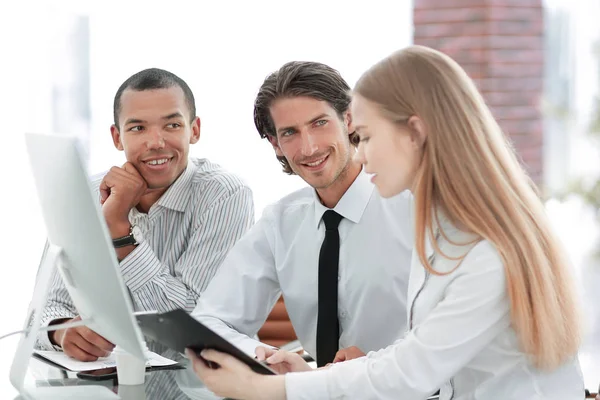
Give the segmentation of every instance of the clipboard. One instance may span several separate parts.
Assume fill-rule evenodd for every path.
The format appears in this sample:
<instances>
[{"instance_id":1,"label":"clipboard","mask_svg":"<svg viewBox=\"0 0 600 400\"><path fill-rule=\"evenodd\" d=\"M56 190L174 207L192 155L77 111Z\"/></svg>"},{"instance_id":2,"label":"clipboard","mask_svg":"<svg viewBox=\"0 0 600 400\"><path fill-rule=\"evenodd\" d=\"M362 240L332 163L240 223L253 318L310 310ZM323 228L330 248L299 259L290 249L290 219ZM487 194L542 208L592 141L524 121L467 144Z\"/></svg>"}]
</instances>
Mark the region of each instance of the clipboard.
<instances>
[{"instance_id":1,"label":"clipboard","mask_svg":"<svg viewBox=\"0 0 600 400\"><path fill-rule=\"evenodd\" d=\"M251 357L191 316L185 310L178 309L161 314L144 314L135 316L144 335L180 353L184 353L186 348L194 350L198 355L204 349L214 349L229 354L249 366L254 372L265 375L274 375L278 374L266 365ZM218 366L206 363L212 367Z\"/></svg>"}]
</instances>

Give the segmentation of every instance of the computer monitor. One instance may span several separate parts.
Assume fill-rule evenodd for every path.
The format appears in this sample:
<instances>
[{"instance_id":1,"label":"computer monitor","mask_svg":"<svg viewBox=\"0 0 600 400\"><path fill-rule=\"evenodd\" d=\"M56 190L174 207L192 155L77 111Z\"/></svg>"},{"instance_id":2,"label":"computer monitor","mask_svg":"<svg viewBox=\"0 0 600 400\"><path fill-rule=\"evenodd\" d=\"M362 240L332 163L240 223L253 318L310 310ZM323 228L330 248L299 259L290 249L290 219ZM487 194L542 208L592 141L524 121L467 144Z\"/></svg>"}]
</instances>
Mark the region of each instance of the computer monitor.
<instances>
[{"instance_id":1,"label":"computer monitor","mask_svg":"<svg viewBox=\"0 0 600 400\"><path fill-rule=\"evenodd\" d=\"M67 289L80 316L89 328L140 359L144 359L143 338L134 316L131 300L121 275L118 262L102 212L98 196L93 192L76 137L39 134L26 134L25 138L32 171L47 232L48 244L37 277L36 286L26 321L26 327L31 327L29 334L23 335L17 349L11 370L11 382L20 392L38 331L42 311L45 306L50 278L54 268L58 268Z\"/></svg>"}]
</instances>

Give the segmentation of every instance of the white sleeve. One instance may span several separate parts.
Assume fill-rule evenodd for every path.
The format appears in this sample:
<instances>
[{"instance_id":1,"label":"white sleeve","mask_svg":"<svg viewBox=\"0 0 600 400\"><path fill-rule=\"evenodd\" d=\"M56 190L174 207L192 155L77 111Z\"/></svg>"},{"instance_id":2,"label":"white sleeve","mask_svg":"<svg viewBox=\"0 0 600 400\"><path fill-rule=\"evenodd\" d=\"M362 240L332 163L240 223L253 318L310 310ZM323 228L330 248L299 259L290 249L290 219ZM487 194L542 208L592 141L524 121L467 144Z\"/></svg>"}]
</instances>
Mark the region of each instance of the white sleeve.
<instances>
[{"instance_id":1,"label":"white sleeve","mask_svg":"<svg viewBox=\"0 0 600 400\"><path fill-rule=\"evenodd\" d=\"M280 295L280 288L276 273L273 246L273 230L271 222L264 215L231 250L215 276L199 299L197 304L191 315L251 356L255 356L255 348L260 345L268 346L252 338L262 326Z\"/></svg>"},{"instance_id":2,"label":"white sleeve","mask_svg":"<svg viewBox=\"0 0 600 400\"><path fill-rule=\"evenodd\" d=\"M286 375L287 400L344 398L353 399L411 399L425 399L450 379L510 324L508 299L503 266L498 254L488 243L482 242L475 247L463 262L456 276L447 288L445 297L429 314L424 321L417 326L403 339L384 349L361 358L337 364L324 371L290 374Z\"/></svg>"}]
</instances>

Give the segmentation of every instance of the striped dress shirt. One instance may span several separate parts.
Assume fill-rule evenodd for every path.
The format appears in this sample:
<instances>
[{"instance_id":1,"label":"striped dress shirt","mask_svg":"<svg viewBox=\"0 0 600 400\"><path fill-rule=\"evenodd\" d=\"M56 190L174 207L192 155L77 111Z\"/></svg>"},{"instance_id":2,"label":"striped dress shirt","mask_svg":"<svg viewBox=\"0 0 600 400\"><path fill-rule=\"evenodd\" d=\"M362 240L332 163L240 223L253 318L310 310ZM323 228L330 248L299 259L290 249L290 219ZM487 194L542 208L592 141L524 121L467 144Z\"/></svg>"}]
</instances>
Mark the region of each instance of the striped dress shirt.
<instances>
[{"instance_id":1,"label":"striped dress shirt","mask_svg":"<svg viewBox=\"0 0 600 400\"><path fill-rule=\"evenodd\" d=\"M130 293L135 311L154 310L164 312L179 308L189 311L193 310L199 297L214 275L231 247L254 223L254 208L252 190L239 178L206 159L190 159L184 172L150 209L148 213L141 213L135 208L130 211L129 218L132 225L137 225L142 231L143 239L137 247L120 262L123 279ZM42 316L42 326L46 326L55 319L76 317L78 313L63 283L59 273L55 270L50 285L48 300ZM57 349L50 342L47 333L40 332L37 347L44 349ZM99 186L105 173L92 178L92 186L99 196Z\"/></svg>"}]
</instances>

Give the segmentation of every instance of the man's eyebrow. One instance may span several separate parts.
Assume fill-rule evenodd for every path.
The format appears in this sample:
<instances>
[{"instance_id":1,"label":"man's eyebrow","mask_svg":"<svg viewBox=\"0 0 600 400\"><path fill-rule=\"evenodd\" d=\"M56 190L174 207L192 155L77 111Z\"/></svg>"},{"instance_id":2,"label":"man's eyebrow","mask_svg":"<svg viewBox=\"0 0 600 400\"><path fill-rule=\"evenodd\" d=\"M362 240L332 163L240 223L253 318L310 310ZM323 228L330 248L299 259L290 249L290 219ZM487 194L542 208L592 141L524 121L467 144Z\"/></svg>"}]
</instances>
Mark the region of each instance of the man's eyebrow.
<instances>
[{"instance_id":1,"label":"man's eyebrow","mask_svg":"<svg viewBox=\"0 0 600 400\"><path fill-rule=\"evenodd\" d=\"M309 121L308 124L311 124L325 117L329 117L330 116L326 113L323 113L314 118Z\"/></svg>"},{"instance_id":2,"label":"man's eyebrow","mask_svg":"<svg viewBox=\"0 0 600 400\"><path fill-rule=\"evenodd\" d=\"M140 119L134 118L130 118L125 121L124 125L132 124L136 124L145 123L146 121Z\"/></svg>"},{"instance_id":3,"label":"man's eyebrow","mask_svg":"<svg viewBox=\"0 0 600 400\"><path fill-rule=\"evenodd\" d=\"M164 120L167 120L175 118L183 118L183 116L180 112L177 112L170 114L161 118Z\"/></svg>"},{"instance_id":4,"label":"man's eyebrow","mask_svg":"<svg viewBox=\"0 0 600 400\"><path fill-rule=\"evenodd\" d=\"M279 133L287 131L291 129L295 129L297 127L293 126L285 126L280 128L276 131Z\"/></svg>"}]
</instances>

